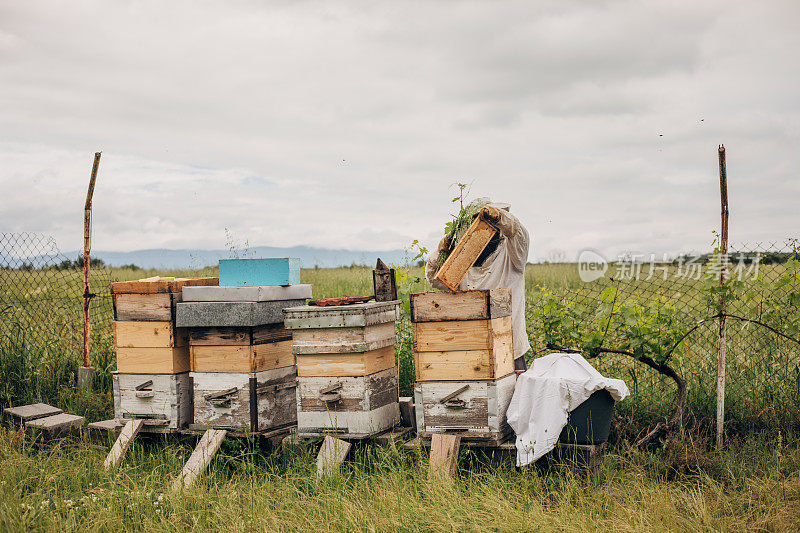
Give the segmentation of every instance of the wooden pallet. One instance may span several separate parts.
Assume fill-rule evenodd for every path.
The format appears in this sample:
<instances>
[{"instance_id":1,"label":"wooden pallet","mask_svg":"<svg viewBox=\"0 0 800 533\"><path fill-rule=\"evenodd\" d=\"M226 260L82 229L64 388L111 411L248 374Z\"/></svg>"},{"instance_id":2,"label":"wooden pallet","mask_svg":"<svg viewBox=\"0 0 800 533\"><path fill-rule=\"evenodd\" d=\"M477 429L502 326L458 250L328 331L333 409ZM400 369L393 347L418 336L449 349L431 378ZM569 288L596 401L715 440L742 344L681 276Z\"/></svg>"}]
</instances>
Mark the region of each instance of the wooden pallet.
<instances>
[{"instance_id":1,"label":"wooden pallet","mask_svg":"<svg viewBox=\"0 0 800 533\"><path fill-rule=\"evenodd\" d=\"M330 432L299 433L294 432L283 440L284 449L296 448L310 441L322 438L322 445L317 456L317 475L321 477L331 475L338 471L339 467L347 456L354 443L359 442L372 442L383 445L393 446L411 433L412 427L394 427L378 433L368 434L349 434Z\"/></svg>"}]
</instances>

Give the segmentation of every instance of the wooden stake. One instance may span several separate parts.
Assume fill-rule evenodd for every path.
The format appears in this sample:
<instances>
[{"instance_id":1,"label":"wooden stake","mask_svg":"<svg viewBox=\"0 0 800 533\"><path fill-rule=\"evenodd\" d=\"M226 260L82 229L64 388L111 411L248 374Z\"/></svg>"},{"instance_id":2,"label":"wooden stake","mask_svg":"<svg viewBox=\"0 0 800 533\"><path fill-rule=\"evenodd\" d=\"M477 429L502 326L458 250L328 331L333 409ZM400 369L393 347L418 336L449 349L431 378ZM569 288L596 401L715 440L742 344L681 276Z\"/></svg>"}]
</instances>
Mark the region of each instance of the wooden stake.
<instances>
[{"instance_id":1,"label":"wooden stake","mask_svg":"<svg viewBox=\"0 0 800 533\"><path fill-rule=\"evenodd\" d=\"M460 446L460 441L461 437L459 435L439 434L432 435L429 463L431 473L443 479L448 480L453 478L455 474Z\"/></svg>"},{"instance_id":2,"label":"wooden stake","mask_svg":"<svg viewBox=\"0 0 800 533\"><path fill-rule=\"evenodd\" d=\"M720 312L718 332L719 339L718 350L717 387L716 439L716 447L721 448L723 444L725 385L726 355L726 331L725 302L724 293L720 293ZM718 149L719 169L721 201L721 225L720 260L721 264L720 277L720 286L724 285L728 278L728 259L727 255L729 210L728 204L725 148L721 144Z\"/></svg>"},{"instance_id":3,"label":"wooden stake","mask_svg":"<svg viewBox=\"0 0 800 533\"><path fill-rule=\"evenodd\" d=\"M86 199L84 215L84 247L83 264L84 286L84 294L83 315L84 313L83 336L84 343L83 350L83 365L86 369L91 367L90 356L90 329L89 312L90 300L95 295L90 293L89 282L90 251L91 245L91 221L92 199L98 171L101 154L100 152L95 153L89 186Z\"/></svg>"},{"instance_id":4,"label":"wooden stake","mask_svg":"<svg viewBox=\"0 0 800 533\"><path fill-rule=\"evenodd\" d=\"M126 423L104 462L103 467L106 471L117 466L121 463L126 452L132 442L144 424L144 419L135 419Z\"/></svg>"}]
</instances>

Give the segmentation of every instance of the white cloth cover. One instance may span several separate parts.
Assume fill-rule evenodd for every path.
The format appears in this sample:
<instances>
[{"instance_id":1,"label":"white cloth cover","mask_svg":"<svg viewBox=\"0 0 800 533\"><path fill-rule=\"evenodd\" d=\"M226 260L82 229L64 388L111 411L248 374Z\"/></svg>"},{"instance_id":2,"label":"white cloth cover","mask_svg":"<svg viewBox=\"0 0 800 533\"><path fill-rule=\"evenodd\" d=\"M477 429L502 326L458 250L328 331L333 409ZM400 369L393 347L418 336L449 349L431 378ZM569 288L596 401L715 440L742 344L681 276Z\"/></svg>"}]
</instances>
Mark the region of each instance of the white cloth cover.
<instances>
[{"instance_id":1,"label":"white cloth cover","mask_svg":"<svg viewBox=\"0 0 800 533\"><path fill-rule=\"evenodd\" d=\"M616 402L629 396L629 390L622 380L604 377L581 356L577 354L554 353L534 360L530 369L518 376L514 393L507 412L508 421L516 434L517 466L524 466L539 459L554 448L561 432L568 420L568 414L586 400L593 393L602 389L608 390Z\"/></svg>"},{"instance_id":2,"label":"white cloth cover","mask_svg":"<svg viewBox=\"0 0 800 533\"><path fill-rule=\"evenodd\" d=\"M530 238L527 230L509 210L508 204L490 202L489 205L498 209L501 217L496 225L504 237L494 252L485 260L483 265L471 267L459 286L459 290L510 288L512 296L512 333L514 358L521 357L531 348L526 331L525 310L525 267L528 258ZM438 270L436 262L438 254L434 252L428 258L426 265L426 278L436 290L450 291L444 285L433 279Z\"/></svg>"}]
</instances>

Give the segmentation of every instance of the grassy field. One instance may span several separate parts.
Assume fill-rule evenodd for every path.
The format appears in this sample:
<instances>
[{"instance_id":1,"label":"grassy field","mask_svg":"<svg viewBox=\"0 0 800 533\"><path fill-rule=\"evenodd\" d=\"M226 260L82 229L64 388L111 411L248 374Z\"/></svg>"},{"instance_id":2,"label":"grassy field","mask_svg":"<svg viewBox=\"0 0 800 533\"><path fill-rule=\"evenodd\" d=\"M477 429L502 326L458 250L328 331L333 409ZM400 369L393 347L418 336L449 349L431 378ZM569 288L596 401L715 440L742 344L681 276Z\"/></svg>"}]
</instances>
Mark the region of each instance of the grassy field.
<instances>
[{"instance_id":1,"label":"grassy field","mask_svg":"<svg viewBox=\"0 0 800 533\"><path fill-rule=\"evenodd\" d=\"M727 447L719 452L710 449L709 425L696 422L697 415L688 412L686 433L672 436L663 446L651 451L630 450L626 440L669 406L674 388L631 361L602 361L638 393L620 405L611 447L601 472L589 478L570 465L515 469L510 457L491 457L462 450L456 483L444 485L428 478L425 453L376 447L359 449L340 475L325 481L316 481L312 451L295 457L257 449L253 443L227 442L196 490L174 495L167 489L191 451L190 444L154 438L134 445L123 468L107 475L99 467L109 445L94 445L84 438L43 445L33 444L11 430L0 430L0 531L63 530L271 530L459 531L480 530L519 531L609 530L642 531L657 530L794 531L800 529L800 440L792 425L777 425L764 405L786 405L787 397L761 397L759 391L775 395L776 388L733 391L730 403L751 402L765 422L740 431L733 421ZM0 404L44 400L97 421L111 414L108 374L115 362L108 328L110 303L96 298L94 312L93 360L99 371L94 392L80 392L72 385L78 364L75 322L80 310L73 303L53 306L47 278L14 293L15 306L46 309L38 321L53 320L58 326L50 333L1 307ZM530 265L527 272L529 333L536 348L541 348L541 330L532 315L550 290L568 296L581 287L575 265ZM313 284L315 297L366 294L372 291L370 268L303 270L303 282ZM679 353L687 374L702 376L694 385L697 414L713 406L712 375L691 356L702 338ZM413 381L413 359L406 324L401 324L398 360L405 394ZM113 269L112 279L135 279L155 275L214 275L216 271L165 272ZM418 268L401 275L401 293L429 290ZM63 292L80 290L78 273L45 273L58 278ZM789 371L784 359L765 369L757 384ZM9 277L5 277L0 291L9 302Z\"/></svg>"}]
</instances>

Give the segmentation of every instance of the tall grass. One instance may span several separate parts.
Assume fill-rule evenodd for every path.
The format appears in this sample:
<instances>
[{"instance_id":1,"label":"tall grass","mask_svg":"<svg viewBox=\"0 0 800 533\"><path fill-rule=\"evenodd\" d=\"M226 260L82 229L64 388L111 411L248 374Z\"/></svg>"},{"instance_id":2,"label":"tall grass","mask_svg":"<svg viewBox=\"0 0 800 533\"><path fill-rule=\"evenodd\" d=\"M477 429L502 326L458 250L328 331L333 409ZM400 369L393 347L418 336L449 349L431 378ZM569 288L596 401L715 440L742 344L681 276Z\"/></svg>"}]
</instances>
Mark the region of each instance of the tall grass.
<instances>
[{"instance_id":1,"label":"tall grass","mask_svg":"<svg viewBox=\"0 0 800 533\"><path fill-rule=\"evenodd\" d=\"M169 530L240 531L263 530L344 531L567 531L707 531L790 531L800 529L800 454L795 444L759 439L736 443L736 447L719 454L692 447L691 440L653 453L620 450L608 454L600 473L587 477L569 466L513 468L508 458L493 458L463 451L456 481L444 484L429 476L424 453L377 447L360 448L337 476L317 481L312 453L285 457L278 453L258 453L247 444L226 444L196 488L172 494L170 484L190 452L190 446L158 439L134 444L121 468L108 474L98 468L107 449L78 440L42 447L33 446L12 432L1 431L0 440L0 531L61 530Z\"/></svg>"}]
</instances>

